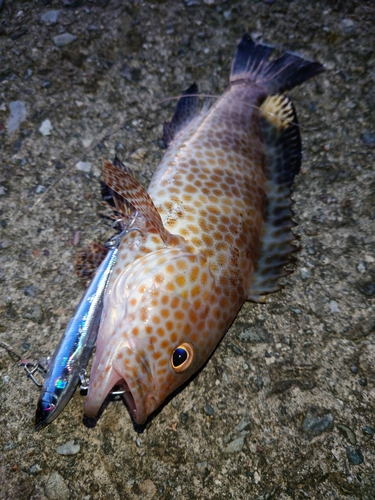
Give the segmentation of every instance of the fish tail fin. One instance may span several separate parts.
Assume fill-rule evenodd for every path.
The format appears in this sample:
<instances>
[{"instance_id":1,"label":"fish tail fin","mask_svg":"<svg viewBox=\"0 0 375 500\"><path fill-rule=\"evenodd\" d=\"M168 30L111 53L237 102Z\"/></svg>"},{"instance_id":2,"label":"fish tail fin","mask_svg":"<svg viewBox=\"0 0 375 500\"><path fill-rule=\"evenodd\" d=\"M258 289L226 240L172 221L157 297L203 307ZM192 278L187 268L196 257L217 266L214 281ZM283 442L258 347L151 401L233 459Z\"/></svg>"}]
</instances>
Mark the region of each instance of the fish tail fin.
<instances>
[{"instance_id":1,"label":"fish tail fin","mask_svg":"<svg viewBox=\"0 0 375 500\"><path fill-rule=\"evenodd\" d=\"M230 81L233 82L240 80L251 80L264 89L267 95L281 93L294 87L302 83L306 80L324 71L324 67L320 63L306 60L301 57L291 53L286 53L274 61L268 62L268 58L274 49L272 46L254 42L248 34L245 34L238 46L236 54L232 66Z\"/></svg>"}]
</instances>

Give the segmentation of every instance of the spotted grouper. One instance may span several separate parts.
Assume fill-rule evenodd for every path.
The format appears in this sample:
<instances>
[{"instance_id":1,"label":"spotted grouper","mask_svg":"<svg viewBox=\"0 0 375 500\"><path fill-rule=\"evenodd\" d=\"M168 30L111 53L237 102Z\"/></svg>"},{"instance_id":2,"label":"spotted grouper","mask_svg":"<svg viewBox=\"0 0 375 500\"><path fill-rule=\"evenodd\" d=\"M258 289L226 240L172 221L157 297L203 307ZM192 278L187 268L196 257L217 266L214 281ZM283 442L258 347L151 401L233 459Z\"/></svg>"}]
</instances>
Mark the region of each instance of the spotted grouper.
<instances>
[{"instance_id":1,"label":"spotted grouper","mask_svg":"<svg viewBox=\"0 0 375 500\"><path fill-rule=\"evenodd\" d=\"M112 388L119 385L124 392L125 402L134 421L142 425L165 399L202 367L216 347L246 299L259 302L262 295L281 289L278 280L289 272L285 267L291 260L295 251L290 194L290 187L301 166L301 142L295 109L289 98L281 94L321 72L324 66L290 53L268 62L273 47L254 42L247 33L239 43L233 63L228 88L211 107L207 103L199 110L196 84L192 85L180 98L171 122L163 126L167 150L146 191L119 161L104 164L104 182L113 193L117 211L130 221L131 228L121 241L118 258L106 292L85 410L87 416L95 416Z\"/></svg>"}]
</instances>

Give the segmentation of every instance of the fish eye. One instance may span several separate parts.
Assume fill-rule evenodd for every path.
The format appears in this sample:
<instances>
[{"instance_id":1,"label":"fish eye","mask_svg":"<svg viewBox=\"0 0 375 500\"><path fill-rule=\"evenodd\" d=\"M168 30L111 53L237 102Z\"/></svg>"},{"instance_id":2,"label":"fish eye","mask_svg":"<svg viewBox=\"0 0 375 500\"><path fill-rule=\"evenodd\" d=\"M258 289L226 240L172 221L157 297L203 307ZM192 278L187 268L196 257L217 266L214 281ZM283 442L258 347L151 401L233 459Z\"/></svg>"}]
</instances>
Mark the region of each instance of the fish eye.
<instances>
[{"instance_id":1,"label":"fish eye","mask_svg":"<svg viewBox=\"0 0 375 500\"><path fill-rule=\"evenodd\" d=\"M193 360L194 356L194 350L193 346L189 343L184 343L175 348L171 357L171 365L174 371L178 373L185 371L191 364Z\"/></svg>"}]
</instances>

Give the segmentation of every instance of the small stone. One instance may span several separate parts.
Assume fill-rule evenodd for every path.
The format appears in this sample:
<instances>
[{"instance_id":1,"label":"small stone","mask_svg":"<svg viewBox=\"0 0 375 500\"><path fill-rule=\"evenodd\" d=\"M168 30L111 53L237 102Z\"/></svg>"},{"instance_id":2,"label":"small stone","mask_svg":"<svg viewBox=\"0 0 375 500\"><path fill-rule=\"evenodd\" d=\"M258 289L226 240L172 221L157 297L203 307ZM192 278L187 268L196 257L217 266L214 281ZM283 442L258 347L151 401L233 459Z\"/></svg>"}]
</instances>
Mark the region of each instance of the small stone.
<instances>
[{"instance_id":1,"label":"small stone","mask_svg":"<svg viewBox=\"0 0 375 500\"><path fill-rule=\"evenodd\" d=\"M157 489L154 483L149 479L146 479L137 484L140 490L145 496L145 498L151 499L152 498L156 495L157 491Z\"/></svg>"},{"instance_id":2,"label":"small stone","mask_svg":"<svg viewBox=\"0 0 375 500\"><path fill-rule=\"evenodd\" d=\"M32 466L31 466L29 470L30 474L34 475L38 473L42 470L41 466L37 463Z\"/></svg>"},{"instance_id":3,"label":"small stone","mask_svg":"<svg viewBox=\"0 0 375 500\"><path fill-rule=\"evenodd\" d=\"M336 301L332 300L329 305L330 307L331 312L334 313L338 313L339 311L338 305Z\"/></svg>"},{"instance_id":4,"label":"small stone","mask_svg":"<svg viewBox=\"0 0 375 500\"><path fill-rule=\"evenodd\" d=\"M233 352L238 355L242 355L242 353L241 349L240 349L235 345L234 344L230 344L230 347Z\"/></svg>"},{"instance_id":5,"label":"small stone","mask_svg":"<svg viewBox=\"0 0 375 500\"><path fill-rule=\"evenodd\" d=\"M90 162L86 162L80 161L76 164L76 169L82 171L86 173L88 173L90 172L92 168L92 164Z\"/></svg>"},{"instance_id":6,"label":"small stone","mask_svg":"<svg viewBox=\"0 0 375 500\"><path fill-rule=\"evenodd\" d=\"M38 194L40 194L46 191L46 190L45 186L41 185L38 185L35 189L35 193Z\"/></svg>"},{"instance_id":7,"label":"small stone","mask_svg":"<svg viewBox=\"0 0 375 500\"><path fill-rule=\"evenodd\" d=\"M182 424L186 424L186 423L188 420L188 415L187 413L181 412L180 415L180 420Z\"/></svg>"},{"instance_id":8,"label":"small stone","mask_svg":"<svg viewBox=\"0 0 375 500\"><path fill-rule=\"evenodd\" d=\"M35 307L26 312L23 316L24 319L27 319L37 324L41 324L43 321L43 317L44 317L42 308L38 305L35 306Z\"/></svg>"},{"instance_id":9,"label":"small stone","mask_svg":"<svg viewBox=\"0 0 375 500\"><path fill-rule=\"evenodd\" d=\"M58 35L53 38L53 40L54 44L58 47L62 47L67 45L77 40L77 37L69 33L63 33L65 34Z\"/></svg>"},{"instance_id":10,"label":"small stone","mask_svg":"<svg viewBox=\"0 0 375 500\"><path fill-rule=\"evenodd\" d=\"M367 270L367 265L365 261L362 261L358 263L357 268L358 272L362 273L362 274L366 272Z\"/></svg>"},{"instance_id":11,"label":"small stone","mask_svg":"<svg viewBox=\"0 0 375 500\"><path fill-rule=\"evenodd\" d=\"M343 32L349 34L354 30L355 26L354 20L346 18L341 21L342 29Z\"/></svg>"},{"instance_id":12,"label":"small stone","mask_svg":"<svg viewBox=\"0 0 375 500\"><path fill-rule=\"evenodd\" d=\"M355 374L357 374L359 370L357 365L353 363L351 366L351 368L350 368L352 373Z\"/></svg>"},{"instance_id":13,"label":"small stone","mask_svg":"<svg viewBox=\"0 0 375 500\"><path fill-rule=\"evenodd\" d=\"M25 296L35 297L35 295L36 287L32 285L31 286L25 287L23 291Z\"/></svg>"},{"instance_id":14,"label":"small stone","mask_svg":"<svg viewBox=\"0 0 375 500\"><path fill-rule=\"evenodd\" d=\"M40 20L41 22L52 23L56 23L57 21L58 16L60 12L60 10L49 10L40 16Z\"/></svg>"},{"instance_id":15,"label":"small stone","mask_svg":"<svg viewBox=\"0 0 375 500\"><path fill-rule=\"evenodd\" d=\"M57 447L56 452L61 455L75 455L79 453L80 449L80 444L74 444L74 440L70 440L64 444Z\"/></svg>"},{"instance_id":16,"label":"small stone","mask_svg":"<svg viewBox=\"0 0 375 500\"><path fill-rule=\"evenodd\" d=\"M375 434L375 430L371 427L369 426L365 426L362 428L362 432L367 435L370 435L371 436Z\"/></svg>"},{"instance_id":17,"label":"small stone","mask_svg":"<svg viewBox=\"0 0 375 500\"><path fill-rule=\"evenodd\" d=\"M51 123L49 119L45 119L47 120L44 120L38 130L43 136L47 136L51 134L52 128L53 128Z\"/></svg>"},{"instance_id":18,"label":"small stone","mask_svg":"<svg viewBox=\"0 0 375 500\"><path fill-rule=\"evenodd\" d=\"M307 411L307 413L302 425L302 431L306 434L308 438L316 437L329 430L333 429L333 415L330 413L323 415L323 411L319 408L314 406L310 406Z\"/></svg>"},{"instance_id":19,"label":"small stone","mask_svg":"<svg viewBox=\"0 0 375 500\"><path fill-rule=\"evenodd\" d=\"M252 423L244 418L243 417L237 425L235 429L237 432L241 432L248 428L248 426Z\"/></svg>"},{"instance_id":20,"label":"small stone","mask_svg":"<svg viewBox=\"0 0 375 500\"><path fill-rule=\"evenodd\" d=\"M20 127L21 123L25 121L27 117L27 110L25 104L21 101L13 101L9 103L10 116L7 123L7 132L11 133L15 131Z\"/></svg>"},{"instance_id":21,"label":"small stone","mask_svg":"<svg viewBox=\"0 0 375 500\"><path fill-rule=\"evenodd\" d=\"M336 426L341 434L354 446L356 445L356 438L354 433L348 426L341 424L337 424Z\"/></svg>"},{"instance_id":22,"label":"small stone","mask_svg":"<svg viewBox=\"0 0 375 500\"><path fill-rule=\"evenodd\" d=\"M358 450L352 447L346 447L346 454L349 462L353 465L359 465L359 464L363 463L364 459L363 454Z\"/></svg>"},{"instance_id":23,"label":"small stone","mask_svg":"<svg viewBox=\"0 0 375 500\"><path fill-rule=\"evenodd\" d=\"M50 500L69 500L70 496L69 490L63 478L59 473L54 471L49 476L45 488L45 493L46 497Z\"/></svg>"},{"instance_id":24,"label":"small stone","mask_svg":"<svg viewBox=\"0 0 375 500\"><path fill-rule=\"evenodd\" d=\"M367 145L371 146L375 146L375 134L370 131L366 130L361 135L361 140Z\"/></svg>"},{"instance_id":25,"label":"small stone","mask_svg":"<svg viewBox=\"0 0 375 500\"><path fill-rule=\"evenodd\" d=\"M290 310L296 314L301 314L302 312L302 310L298 308L290 308Z\"/></svg>"},{"instance_id":26,"label":"small stone","mask_svg":"<svg viewBox=\"0 0 375 500\"><path fill-rule=\"evenodd\" d=\"M212 408L209 404L205 404L204 409L205 414L208 416L212 416L214 412L213 406Z\"/></svg>"},{"instance_id":27,"label":"small stone","mask_svg":"<svg viewBox=\"0 0 375 500\"><path fill-rule=\"evenodd\" d=\"M359 380L359 384L363 387L367 386L367 380L366 378L362 378Z\"/></svg>"},{"instance_id":28,"label":"small stone","mask_svg":"<svg viewBox=\"0 0 375 500\"><path fill-rule=\"evenodd\" d=\"M358 286L358 290L363 294L369 297L374 296L375 294L375 283L367 282L369 283L363 283L362 285Z\"/></svg>"},{"instance_id":29,"label":"small stone","mask_svg":"<svg viewBox=\"0 0 375 500\"><path fill-rule=\"evenodd\" d=\"M224 453L229 453L227 454L234 453L239 453L242 449L244 445L245 437L247 436L243 435L229 443L224 450Z\"/></svg>"},{"instance_id":30,"label":"small stone","mask_svg":"<svg viewBox=\"0 0 375 500\"><path fill-rule=\"evenodd\" d=\"M300 275L302 280L305 281L311 277L311 275L308 269L306 268L300 268Z\"/></svg>"}]
</instances>

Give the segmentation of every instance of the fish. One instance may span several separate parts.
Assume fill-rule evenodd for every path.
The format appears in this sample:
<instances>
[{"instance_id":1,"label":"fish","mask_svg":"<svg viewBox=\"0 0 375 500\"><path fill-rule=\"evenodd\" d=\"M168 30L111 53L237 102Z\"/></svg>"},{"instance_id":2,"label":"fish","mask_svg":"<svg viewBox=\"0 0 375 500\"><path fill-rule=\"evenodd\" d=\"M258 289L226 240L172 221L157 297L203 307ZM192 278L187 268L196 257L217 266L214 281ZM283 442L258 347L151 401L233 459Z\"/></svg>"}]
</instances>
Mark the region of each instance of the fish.
<instances>
[{"instance_id":1,"label":"fish","mask_svg":"<svg viewBox=\"0 0 375 500\"><path fill-rule=\"evenodd\" d=\"M103 300L103 308L84 410L88 417L96 416L107 396L116 385L123 391L123 398L134 423L143 425L169 396L192 377L208 360L245 301L261 302L265 294L280 290L279 279L291 272L288 266L293 260L295 250L290 192L292 183L301 166L301 140L295 107L284 92L323 72L323 65L288 52L269 62L273 47L255 41L246 33L239 43L232 65L229 84L223 95L211 105L205 103L200 110L197 84L190 86L179 99L172 121L164 124L163 136L167 149L146 191L130 172L106 160L103 170L104 183L116 196L116 210L126 219L132 209L138 214L133 232L124 236L119 244L119 252Z\"/></svg>"}]
</instances>

